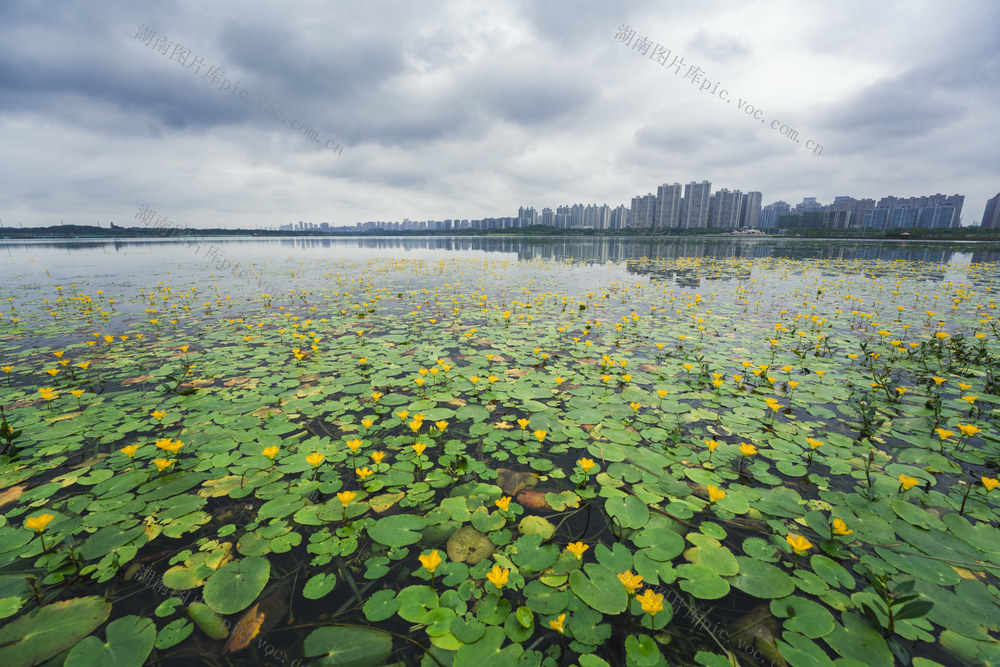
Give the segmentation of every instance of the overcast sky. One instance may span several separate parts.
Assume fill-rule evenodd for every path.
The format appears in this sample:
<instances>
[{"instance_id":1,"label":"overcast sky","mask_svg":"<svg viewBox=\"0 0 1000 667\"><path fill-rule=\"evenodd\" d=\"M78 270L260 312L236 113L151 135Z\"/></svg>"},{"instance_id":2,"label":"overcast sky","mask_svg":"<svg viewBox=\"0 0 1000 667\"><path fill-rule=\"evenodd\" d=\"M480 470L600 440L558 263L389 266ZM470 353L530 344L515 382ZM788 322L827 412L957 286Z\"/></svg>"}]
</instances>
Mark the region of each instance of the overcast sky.
<instances>
[{"instance_id":1,"label":"overcast sky","mask_svg":"<svg viewBox=\"0 0 1000 667\"><path fill-rule=\"evenodd\" d=\"M301 220L341 225L370 220L473 218L515 215L519 205L621 204L666 182L712 181L712 187L762 191L764 204L781 199L793 204L810 195L827 204L837 195L864 197L965 194L964 225L980 224L986 199L1000 192L1000 6L992 0L941 2L919 0L627 2L581 0L300 2L140 2L1 0L0 19L0 217L4 225L131 223L141 203L186 226L268 227ZM623 24L653 43L645 54L615 38ZM656 44L670 50L666 67L652 57ZM143 25L157 33L148 46L136 37ZM798 131L798 143L781 135L781 124ZM165 56L153 47L161 36L170 42ZM291 128L295 121L316 131L312 137ZM218 83L205 76L211 67L224 70Z\"/></svg>"}]
</instances>

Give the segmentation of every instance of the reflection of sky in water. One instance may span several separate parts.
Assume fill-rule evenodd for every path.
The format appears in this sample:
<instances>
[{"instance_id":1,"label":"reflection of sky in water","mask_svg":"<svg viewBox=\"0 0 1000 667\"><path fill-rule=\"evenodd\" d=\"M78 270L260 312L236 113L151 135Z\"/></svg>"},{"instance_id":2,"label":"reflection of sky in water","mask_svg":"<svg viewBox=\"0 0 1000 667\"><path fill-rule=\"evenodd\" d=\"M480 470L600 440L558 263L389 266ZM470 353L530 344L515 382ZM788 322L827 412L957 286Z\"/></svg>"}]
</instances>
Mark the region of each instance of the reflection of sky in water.
<instances>
[{"instance_id":1,"label":"reflection of sky in water","mask_svg":"<svg viewBox=\"0 0 1000 667\"><path fill-rule=\"evenodd\" d=\"M892 263L898 259L938 264L922 272L921 278L928 280L968 281L968 263L1000 260L1000 244L793 240L789 239L687 238L658 239L549 237L511 238L481 237L331 237L275 238L242 237L199 240L189 245L185 241L170 239L136 240L66 240L2 241L0 272L5 287L55 282L76 283L80 289L137 286L148 287L160 281L225 286L230 289L274 292L289 288L289 271L344 271L348 263L392 258L411 262L425 262L429 270L411 279L409 288L437 286L435 264L452 260L484 260L507 263L505 289L561 289L578 295L612 282L643 283L651 280L683 290L704 292L721 281L749 281L750 271L742 270L740 260L773 257L776 261L825 259L836 261L838 265L825 268L831 275L849 273L889 277L901 267ZM495 288L496 277L486 266L482 271L468 270L462 277L464 286ZM261 278L240 278L221 268L206 256L213 245L219 257L239 269L252 268ZM710 262L688 267L675 265L675 259L704 258ZM548 273L559 273L558 280L549 279ZM516 260L534 260L515 267ZM721 274L713 276L714 267L722 267ZM754 266L754 278L763 269Z\"/></svg>"}]
</instances>

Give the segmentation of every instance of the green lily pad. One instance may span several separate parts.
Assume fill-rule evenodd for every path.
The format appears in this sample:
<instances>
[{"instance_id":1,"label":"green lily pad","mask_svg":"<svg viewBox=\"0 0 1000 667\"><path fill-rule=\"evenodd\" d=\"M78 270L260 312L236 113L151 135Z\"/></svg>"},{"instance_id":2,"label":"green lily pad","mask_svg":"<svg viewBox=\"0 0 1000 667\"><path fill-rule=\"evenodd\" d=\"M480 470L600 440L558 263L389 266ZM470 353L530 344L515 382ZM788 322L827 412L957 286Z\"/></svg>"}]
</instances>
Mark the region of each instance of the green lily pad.
<instances>
[{"instance_id":1,"label":"green lily pad","mask_svg":"<svg viewBox=\"0 0 1000 667\"><path fill-rule=\"evenodd\" d=\"M46 605L16 619L0 628L0 662L7 665L32 665L41 663L74 645L103 623L111 613L111 605L102 598L94 596L71 599Z\"/></svg>"},{"instance_id":2,"label":"green lily pad","mask_svg":"<svg viewBox=\"0 0 1000 667\"><path fill-rule=\"evenodd\" d=\"M574 593L586 604L597 611L606 614L617 614L626 610L628 599L625 588L618 578L616 573L606 566L596 563L585 563L583 571L577 570L570 573L570 586Z\"/></svg>"},{"instance_id":3,"label":"green lily pad","mask_svg":"<svg viewBox=\"0 0 1000 667\"><path fill-rule=\"evenodd\" d=\"M316 659L316 664L334 667L374 667L384 664L393 649L393 639L389 633L373 628L353 626L348 627L336 626L329 626L316 629L307 636L303 645L304 656Z\"/></svg>"},{"instance_id":4,"label":"green lily pad","mask_svg":"<svg viewBox=\"0 0 1000 667\"><path fill-rule=\"evenodd\" d=\"M227 563L209 577L204 588L204 598L206 603L220 614L231 614L239 612L251 605L267 584L270 572L270 563L266 558L255 556L247 556L240 560Z\"/></svg>"},{"instance_id":5,"label":"green lily pad","mask_svg":"<svg viewBox=\"0 0 1000 667\"><path fill-rule=\"evenodd\" d=\"M737 557L740 573L731 579L730 583L735 587L755 597L767 599L784 597L792 593L796 587L790 576L775 566L748 557Z\"/></svg>"},{"instance_id":6,"label":"green lily pad","mask_svg":"<svg viewBox=\"0 0 1000 667\"><path fill-rule=\"evenodd\" d=\"M84 667L96 666L141 667L153 649L157 634L154 623L150 619L133 616L125 616L114 621L107 626L106 633L107 642L102 642L94 636L87 637L73 648L67 657L67 663Z\"/></svg>"}]
</instances>

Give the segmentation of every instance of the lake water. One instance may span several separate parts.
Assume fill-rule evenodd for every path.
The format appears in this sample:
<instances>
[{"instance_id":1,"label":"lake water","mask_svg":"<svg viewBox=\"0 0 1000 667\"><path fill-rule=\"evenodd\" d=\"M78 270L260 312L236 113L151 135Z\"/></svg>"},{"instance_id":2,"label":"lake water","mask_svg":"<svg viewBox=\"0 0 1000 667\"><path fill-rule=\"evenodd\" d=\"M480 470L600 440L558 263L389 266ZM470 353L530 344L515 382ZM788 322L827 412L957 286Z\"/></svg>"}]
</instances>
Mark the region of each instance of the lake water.
<instances>
[{"instance_id":1,"label":"lake water","mask_svg":"<svg viewBox=\"0 0 1000 667\"><path fill-rule=\"evenodd\" d=\"M277 618L293 603L297 622L226 658L238 665L260 664L268 646L293 660L363 645L376 665L394 655L415 665L430 645L445 662L525 654L528 664L568 664L591 652L616 665L660 650L670 664L692 664L698 651L744 651L736 626L751 625L756 664L769 664L779 652L804 665L817 656L891 666L890 645L862 617L861 605L878 606L869 573L885 574L891 586L914 582L921 605L895 627L893 649L947 664L995 663L1000 565L996 460L1000 460L999 244L689 238L659 242L606 238L318 237L132 241L6 241L0 251L0 399L13 433L0 430L0 571L37 572L54 624L87 635L109 618L157 640L161 665L188 664L223 648L186 619L190 590L235 623L256 600ZM0 575L4 622L31 624L35 597L22 576ZM651 615L618 581L624 570L642 575L647 597L665 594L665 610ZM443 555L433 579L417 558ZM42 516L53 517L37 538L25 522ZM553 630L563 613L567 643Z\"/></svg>"}]
</instances>

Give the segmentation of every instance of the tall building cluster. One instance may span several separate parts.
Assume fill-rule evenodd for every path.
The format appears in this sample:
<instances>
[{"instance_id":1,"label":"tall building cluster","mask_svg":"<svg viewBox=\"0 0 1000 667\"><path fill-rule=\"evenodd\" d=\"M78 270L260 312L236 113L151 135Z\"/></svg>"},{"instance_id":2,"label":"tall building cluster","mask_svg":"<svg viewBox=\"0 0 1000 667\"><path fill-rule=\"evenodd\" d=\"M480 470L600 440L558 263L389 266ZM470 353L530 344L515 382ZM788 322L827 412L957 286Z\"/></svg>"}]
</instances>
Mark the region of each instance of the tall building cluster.
<instances>
[{"instance_id":1,"label":"tall building cluster","mask_svg":"<svg viewBox=\"0 0 1000 667\"><path fill-rule=\"evenodd\" d=\"M857 199L847 196L837 196L830 205L819 204L814 197L807 197L793 209L783 201L763 207L760 227L766 228L806 229L811 228L876 230L881 231L912 228L956 228L960 225L965 196L940 194L905 198L893 196L882 197L877 202L873 199Z\"/></svg>"},{"instance_id":2,"label":"tall building cluster","mask_svg":"<svg viewBox=\"0 0 1000 667\"><path fill-rule=\"evenodd\" d=\"M387 221L358 222L353 226L334 227L325 222L320 224L303 222L281 226L281 230L352 233L378 231L431 231L511 229L538 225L560 229L589 229L598 231L628 229L653 231L671 229L735 230L812 228L873 230L880 231L911 228L956 228L960 226L965 196L939 194L915 197L885 196L878 200L838 195L831 204L822 204L814 197L806 197L795 206L779 200L762 207L762 192L722 189L712 192L712 183L704 180L700 182L663 184L653 193L633 196L629 205L577 204L543 208L540 213L533 207L519 207L517 216L475 219L455 219L393 222ZM982 223L985 228L1000 228L1000 193L988 201Z\"/></svg>"}]
</instances>

